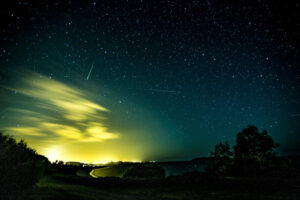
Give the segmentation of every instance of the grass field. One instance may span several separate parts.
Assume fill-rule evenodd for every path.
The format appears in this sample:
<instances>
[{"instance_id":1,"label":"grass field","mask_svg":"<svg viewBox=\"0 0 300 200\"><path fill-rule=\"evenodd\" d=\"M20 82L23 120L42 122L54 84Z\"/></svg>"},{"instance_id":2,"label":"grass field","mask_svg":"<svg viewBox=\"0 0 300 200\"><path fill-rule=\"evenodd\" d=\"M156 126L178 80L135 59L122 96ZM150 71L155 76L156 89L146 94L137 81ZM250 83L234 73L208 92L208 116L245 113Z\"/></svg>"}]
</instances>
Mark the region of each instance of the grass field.
<instances>
[{"instance_id":1,"label":"grass field","mask_svg":"<svg viewBox=\"0 0 300 200\"><path fill-rule=\"evenodd\" d=\"M203 200L220 199L248 199L278 200L293 199L298 200L300 195L300 173L296 172L292 177L282 176L275 177L271 176L261 177L221 177L199 172L189 172L182 175L156 178L139 179L132 177L122 176L129 168L134 169L134 164L122 163L124 164L110 164L97 169L84 167L60 166L52 166L47 172L30 191L17 192L13 194L6 196L5 200L58 200L62 199L83 200L151 200L155 199L160 200L192 200L199 199ZM92 178L89 174L93 169L98 178Z\"/></svg>"},{"instance_id":2,"label":"grass field","mask_svg":"<svg viewBox=\"0 0 300 200\"><path fill-rule=\"evenodd\" d=\"M300 193L284 193L280 192L268 193L263 192L259 193L248 192L218 188L214 189L195 185L185 184L173 186L161 187L119 187L107 187L89 186L82 184L69 183L49 177L44 177L39 182L34 189L32 200L52 200L61 199L84 200L122 200L120 199L129 200L151 200L155 199L162 200L185 200L204 199L202 200L221 199L260 199L269 200L298 199Z\"/></svg>"},{"instance_id":3,"label":"grass field","mask_svg":"<svg viewBox=\"0 0 300 200\"><path fill-rule=\"evenodd\" d=\"M35 200L54 200L61 199L84 200L136 200L191 200L200 199L204 200L219 199L244 199L248 200L252 199L275 200L293 199L298 200L300 195L300 185L298 179L290 180L286 179L259 179L235 179L228 177L222 179L210 177L198 172L177 176L169 177L164 179L148 180L135 180L108 176L116 175L120 176L129 166L123 165L112 166L95 170L98 174L103 176L103 178L94 178L87 176L79 176L75 170L73 174L55 173L50 174L41 178L34 188L30 199Z\"/></svg>"}]
</instances>

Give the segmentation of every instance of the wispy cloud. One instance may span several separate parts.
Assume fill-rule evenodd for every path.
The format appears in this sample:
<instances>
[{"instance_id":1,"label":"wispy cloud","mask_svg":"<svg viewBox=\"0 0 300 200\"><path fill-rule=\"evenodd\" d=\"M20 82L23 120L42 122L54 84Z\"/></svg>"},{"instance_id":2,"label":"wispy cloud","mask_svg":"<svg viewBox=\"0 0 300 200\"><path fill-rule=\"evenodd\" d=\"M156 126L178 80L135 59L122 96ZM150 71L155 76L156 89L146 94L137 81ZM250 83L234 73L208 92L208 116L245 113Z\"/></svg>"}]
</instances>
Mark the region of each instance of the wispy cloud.
<instances>
[{"instance_id":1,"label":"wispy cloud","mask_svg":"<svg viewBox=\"0 0 300 200\"><path fill-rule=\"evenodd\" d=\"M21 96L22 102L14 107L9 109L13 117L18 119L19 125L8 126L4 128L7 132L24 138L28 137L32 140L34 136L46 140L51 138L51 141L63 141L64 143L70 143L103 142L106 140L114 140L120 138L120 134L109 132L105 124L106 117L105 114L111 111L98 103L94 102L91 94L84 90L60 82L37 74L32 74L30 77L23 80L23 87L17 88L19 96Z\"/></svg>"},{"instance_id":2,"label":"wispy cloud","mask_svg":"<svg viewBox=\"0 0 300 200\"><path fill-rule=\"evenodd\" d=\"M125 103L119 104L115 104L122 96L114 91L110 91L110 95L105 96L100 94L108 94L107 89L93 83L94 82L76 79L63 82L45 77L39 74L26 71L12 73L11 80L0 86L1 104L3 101L1 112L0 129L6 133L25 140L29 146L37 150L37 152L46 156L51 160L95 162L115 160L121 160L125 161L146 159L153 155L160 154L163 148L171 146L165 145L166 138L164 133L169 130L163 129L165 121L158 117L146 107L141 107L139 100L130 98Z\"/></svg>"}]
</instances>

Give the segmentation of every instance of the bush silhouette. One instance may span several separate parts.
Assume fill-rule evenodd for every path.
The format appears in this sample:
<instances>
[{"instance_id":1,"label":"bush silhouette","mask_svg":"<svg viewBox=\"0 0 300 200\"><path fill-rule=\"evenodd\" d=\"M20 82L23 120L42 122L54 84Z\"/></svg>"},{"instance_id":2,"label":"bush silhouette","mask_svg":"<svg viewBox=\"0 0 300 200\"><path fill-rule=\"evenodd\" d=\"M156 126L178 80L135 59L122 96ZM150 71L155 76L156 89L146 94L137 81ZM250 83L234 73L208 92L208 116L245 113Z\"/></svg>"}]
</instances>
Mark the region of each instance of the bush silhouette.
<instances>
[{"instance_id":1,"label":"bush silhouette","mask_svg":"<svg viewBox=\"0 0 300 200\"><path fill-rule=\"evenodd\" d=\"M14 138L10 136L4 135L0 131L0 196L10 195L18 191L22 191L27 189L34 185L39 179L43 173L46 166L49 162L47 158L43 156L39 155L32 149L28 147L24 140L17 142Z\"/></svg>"},{"instance_id":2,"label":"bush silhouette","mask_svg":"<svg viewBox=\"0 0 300 200\"><path fill-rule=\"evenodd\" d=\"M226 174L228 171L232 163L232 157L233 153L230 150L230 146L227 141L224 144L220 142L219 144L215 145L215 149L214 152L211 152L212 161L209 163L206 169L207 171L211 173Z\"/></svg>"}]
</instances>

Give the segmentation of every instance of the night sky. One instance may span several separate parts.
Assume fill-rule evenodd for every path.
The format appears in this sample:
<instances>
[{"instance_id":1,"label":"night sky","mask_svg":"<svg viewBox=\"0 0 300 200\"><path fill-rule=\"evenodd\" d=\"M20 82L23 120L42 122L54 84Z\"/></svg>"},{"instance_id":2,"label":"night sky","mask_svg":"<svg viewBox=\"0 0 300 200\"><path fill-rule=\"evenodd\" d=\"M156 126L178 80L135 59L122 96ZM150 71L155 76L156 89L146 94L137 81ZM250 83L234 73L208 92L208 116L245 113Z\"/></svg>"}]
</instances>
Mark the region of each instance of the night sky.
<instances>
[{"instance_id":1,"label":"night sky","mask_svg":"<svg viewBox=\"0 0 300 200\"><path fill-rule=\"evenodd\" d=\"M231 144L235 143L236 134L251 123L261 130L265 129L281 146L277 151L278 155L294 155L300 153L300 55L299 51L300 5L298 1L286 1L279 4L267 0L229 1L208 0L204 1L161 1L155 0L123 1L43 1L21 0L1 5L0 50L0 129L4 132L26 140L29 146L53 160L92 162L116 161L177 160L187 160L197 157L208 156L216 143L227 140Z\"/></svg>"}]
</instances>

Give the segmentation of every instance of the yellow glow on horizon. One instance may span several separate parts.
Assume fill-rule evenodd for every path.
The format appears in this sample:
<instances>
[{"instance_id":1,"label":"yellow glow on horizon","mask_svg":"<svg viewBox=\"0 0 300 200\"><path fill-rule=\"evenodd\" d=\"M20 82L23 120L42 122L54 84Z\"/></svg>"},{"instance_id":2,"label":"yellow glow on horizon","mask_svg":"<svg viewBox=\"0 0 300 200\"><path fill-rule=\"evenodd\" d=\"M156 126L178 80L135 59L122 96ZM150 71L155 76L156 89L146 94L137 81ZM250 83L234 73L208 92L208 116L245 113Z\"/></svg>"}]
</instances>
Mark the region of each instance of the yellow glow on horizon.
<instances>
[{"instance_id":1,"label":"yellow glow on horizon","mask_svg":"<svg viewBox=\"0 0 300 200\"><path fill-rule=\"evenodd\" d=\"M46 156L51 162L53 162L57 160L61 160L65 162L72 161L84 163L99 164L105 164L113 162L141 162L141 160L139 159L134 158L126 156L125 154L120 151L116 151L120 153L115 153L115 154L120 156L115 156L110 153L104 154L106 155L101 155L101 153L93 152L93 153L88 150L85 151L80 149L77 151L73 148L70 152L66 151L66 150L64 146L54 145L50 148L46 148L40 152L41 154ZM81 154L77 155L77 154L79 150Z\"/></svg>"},{"instance_id":2,"label":"yellow glow on horizon","mask_svg":"<svg viewBox=\"0 0 300 200\"><path fill-rule=\"evenodd\" d=\"M93 101L93 95L87 91L63 83L56 80L40 76L39 74L31 73L31 76L23 80L23 88L17 88L18 94L30 100L29 106L17 108L9 108L11 113L21 121L20 125L16 126L8 126L4 128L8 133L24 139L34 148L39 152L47 156L52 161L57 159L66 161L71 160L82 160L98 162L102 160L115 160L115 158L97 158L96 154L89 155L89 146L83 144L97 143L103 143L108 140L115 140L120 138L119 134L109 131L103 122L106 120L105 113L110 113L109 109ZM86 149L81 150L81 152L74 153L75 145L84 145ZM62 152L61 149L66 150L68 148L68 152ZM39 141L44 141L42 146ZM97 147L93 150L97 152ZM102 153L99 150L98 154Z\"/></svg>"},{"instance_id":3,"label":"yellow glow on horizon","mask_svg":"<svg viewBox=\"0 0 300 200\"><path fill-rule=\"evenodd\" d=\"M49 161L53 162L59 159L56 159L60 156L58 155L62 152L60 152L58 147L53 148L47 149L47 150L44 154L49 160Z\"/></svg>"},{"instance_id":4,"label":"yellow glow on horizon","mask_svg":"<svg viewBox=\"0 0 300 200\"><path fill-rule=\"evenodd\" d=\"M0 124L0 128L4 133L12 135L19 139L23 139L27 142L28 146L36 150L39 154L44 155L52 161L59 160L92 163L102 163L123 161L138 162L150 156L160 154L162 151L160 138L163 138L164 129L160 120L157 124L158 118L153 117L151 111L148 112L146 108L140 106L135 99L128 99L126 104L116 104L119 93L111 92L111 95L100 95L107 93L107 88L104 88L89 81L69 80L73 85L65 83L30 72L15 75L21 79L12 83L16 87L5 87L3 92L8 103L5 109L5 118ZM131 108L136 108L134 112L130 113Z\"/></svg>"}]
</instances>

